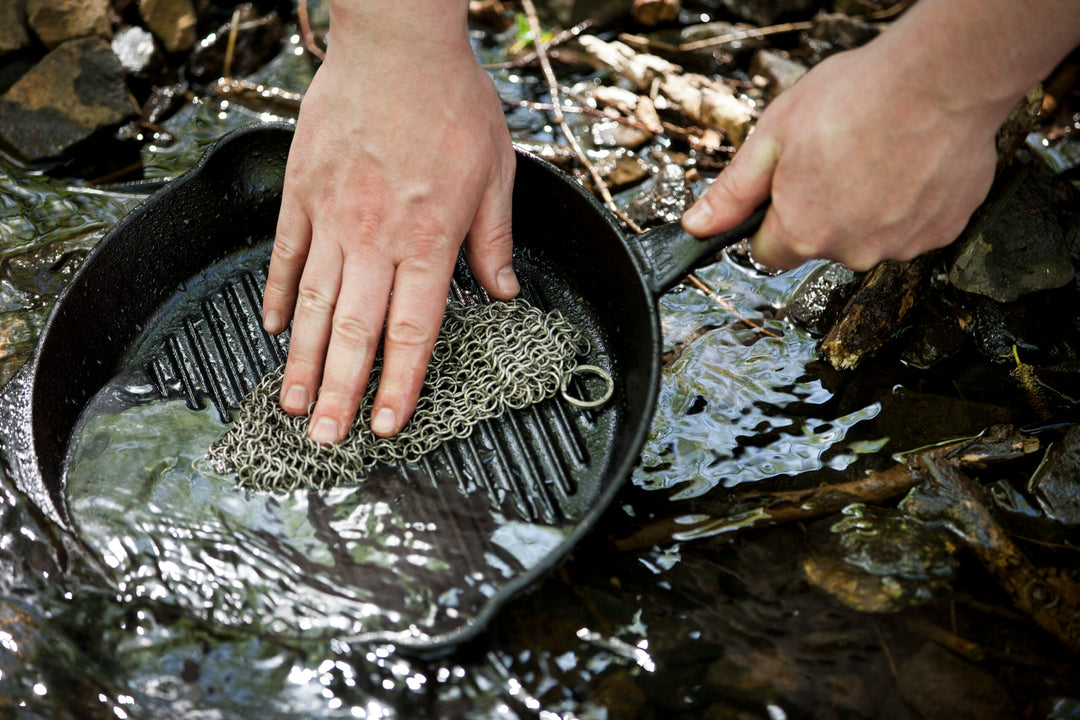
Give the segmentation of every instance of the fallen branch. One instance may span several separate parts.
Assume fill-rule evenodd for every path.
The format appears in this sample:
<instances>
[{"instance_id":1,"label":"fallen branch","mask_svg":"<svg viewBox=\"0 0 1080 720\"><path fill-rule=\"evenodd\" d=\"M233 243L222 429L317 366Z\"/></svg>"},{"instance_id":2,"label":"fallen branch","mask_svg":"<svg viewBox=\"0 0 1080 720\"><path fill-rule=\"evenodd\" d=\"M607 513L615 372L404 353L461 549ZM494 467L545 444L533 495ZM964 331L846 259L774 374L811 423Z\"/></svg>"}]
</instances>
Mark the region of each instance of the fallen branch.
<instances>
[{"instance_id":1,"label":"fallen branch","mask_svg":"<svg viewBox=\"0 0 1080 720\"><path fill-rule=\"evenodd\" d=\"M297 10L298 20L306 49L320 61L325 60L325 53L318 45L315 39L314 33L311 27L308 13L307 0L300 0L297 4Z\"/></svg>"},{"instance_id":2,"label":"fallen branch","mask_svg":"<svg viewBox=\"0 0 1080 720\"><path fill-rule=\"evenodd\" d=\"M873 268L849 300L836 324L826 332L819 344L819 349L825 359L836 369L852 369L883 346L896 335L906 314L925 295L922 291L928 282L938 252L930 251L908 262L886 261Z\"/></svg>"},{"instance_id":3,"label":"fallen branch","mask_svg":"<svg viewBox=\"0 0 1080 720\"><path fill-rule=\"evenodd\" d=\"M902 507L909 514L925 522L943 525L963 541L976 555L983 566L1010 596L1016 608L1031 617L1042 628L1057 638L1072 651L1080 654L1080 583L1056 568L1038 568L1030 562L991 515L983 499L981 486L963 475L958 467L949 464L934 456L922 456L915 461L926 480L917 491L905 499Z\"/></svg>"},{"instance_id":4,"label":"fallen branch","mask_svg":"<svg viewBox=\"0 0 1080 720\"><path fill-rule=\"evenodd\" d=\"M751 106L737 98L731 88L719 81L700 74L683 72L683 68L658 56L634 51L630 46L618 41L609 43L593 36L583 36L577 41L597 67L610 69L631 82L638 92L653 97L658 110L662 105L682 115L692 123L704 128L719 129L733 146L738 147L746 137L753 123L754 111Z\"/></svg>"},{"instance_id":5,"label":"fallen branch","mask_svg":"<svg viewBox=\"0 0 1080 720\"><path fill-rule=\"evenodd\" d=\"M746 530L791 522L808 520L832 514L853 503L876 504L898 497L922 481L923 477L916 465L920 458L934 458L943 464L963 468L979 468L988 463L1008 460L1034 452L1040 447L1037 439L1025 436L1010 426L999 425L989 428L978 436L912 452L905 461L885 470L871 473L857 480L800 490L765 493L753 491L742 494L733 502L734 511L723 517L683 516L664 518L650 523L629 537L615 542L619 550L633 550L660 544L721 535L730 538Z\"/></svg>"}]
</instances>

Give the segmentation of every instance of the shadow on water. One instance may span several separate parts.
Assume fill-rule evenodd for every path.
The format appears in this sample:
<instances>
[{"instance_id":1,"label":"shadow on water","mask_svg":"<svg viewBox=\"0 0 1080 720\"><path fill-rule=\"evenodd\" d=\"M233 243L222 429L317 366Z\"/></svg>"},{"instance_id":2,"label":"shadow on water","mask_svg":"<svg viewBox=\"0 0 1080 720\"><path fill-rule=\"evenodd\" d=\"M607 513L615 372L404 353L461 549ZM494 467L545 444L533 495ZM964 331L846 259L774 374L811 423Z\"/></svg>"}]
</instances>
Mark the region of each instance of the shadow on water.
<instances>
[{"instance_id":1,"label":"shadow on water","mask_svg":"<svg viewBox=\"0 0 1080 720\"><path fill-rule=\"evenodd\" d=\"M1002 372L987 378L959 363L980 364L961 355L935 381L886 360L844 377L818 362L814 339L785 319L779 309L811 268L767 278L726 256L698 274L727 304L690 287L679 287L660 301L666 352L674 358L664 371L660 402L640 464L613 508L560 571L505 607L488 632L450 656L422 661L385 644L350 645L335 638L334 578L318 568L390 554L423 569L425 549L439 544L424 528L398 527L392 507L359 502L355 488L277 497L247 495L197 462L224 426L208 411L191 411L178 402L148 401L141 386L117 381L123 412L89 413L72 464L68 497L83 534L77 539L57 530L5 481L0 489L0 715L29 718L414 718L553 718L1012 717L1024 709L1033 717L1080 717L1080 664L1021 615L970 560L925 565L950 579L939 596L888 612L866 613L848 608L808 582L807 564L845 528L866 528L867 515L852 514L761 531L730 541L705 534L622 551L614 543L660 517L718 517L740 487L808 487L892 465L891 453L985 427L990 405L963 400L954 388L1001 387ZM84 253L138 198L81 190L0 167L3 272L0 276L0 370L6 379L27 356L50 302ZM170 176L193 163L207 143L231 127L266 118L240 108L191 103L168 123L177 143L147 150L148 175ZM863 565L889 561L892 580L917 573L895 559L843 541ZM357 612L393 613L373 595L345 598ZM963 637L978 639L982 655L959 644ZM420 572L413 600L427 603ZM377 544L355 528L380 528Z\"/></svg>"}]
</instances>

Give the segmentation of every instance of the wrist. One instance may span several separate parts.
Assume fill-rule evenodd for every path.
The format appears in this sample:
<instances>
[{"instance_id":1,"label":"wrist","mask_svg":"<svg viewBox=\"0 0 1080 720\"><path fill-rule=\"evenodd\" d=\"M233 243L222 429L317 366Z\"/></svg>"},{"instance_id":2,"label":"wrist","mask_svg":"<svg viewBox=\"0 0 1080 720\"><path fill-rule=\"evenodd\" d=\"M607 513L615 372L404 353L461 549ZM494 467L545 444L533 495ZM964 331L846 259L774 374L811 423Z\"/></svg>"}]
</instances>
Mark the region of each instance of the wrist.
<instances>
[{"instance_id":1,"label":"wrist","mask_svg":"<svg viewBox=\"0 0 1080 720\"><path fill-rule=\"evenodd\" d=\"M925 98L948 114L965 115L974 121L983 120L996 127L1027 92L1050 72L1080 39L1080 4L1072 0L920 0L870 45L878 55L876 60L903 90Z\"/></svg>"},{"instance_id":2,"label":"wrist","mask_svg":"<svg viewBox=\"0 0 1080 720\"><path fill-rule=\"evenodd\" d=\"M398 63L405 61L412 65L430 61L449 62L460 60L476 61L469 42L467 19L468 0L346 0L331 0L330 27L327 52L342 56L352 63L361 63L366 72L377 71L381 63Z\"/></svg>"}]
</instances>

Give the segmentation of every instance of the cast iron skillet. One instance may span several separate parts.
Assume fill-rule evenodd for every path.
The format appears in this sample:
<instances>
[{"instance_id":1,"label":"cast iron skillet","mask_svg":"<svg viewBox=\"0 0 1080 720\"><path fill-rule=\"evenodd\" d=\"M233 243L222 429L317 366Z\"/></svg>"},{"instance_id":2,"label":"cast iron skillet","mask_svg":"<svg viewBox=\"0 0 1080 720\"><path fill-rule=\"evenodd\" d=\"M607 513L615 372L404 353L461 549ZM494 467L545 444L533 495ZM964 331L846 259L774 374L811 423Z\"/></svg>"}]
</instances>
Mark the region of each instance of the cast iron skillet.
<instances>
[{"instance_id":1,"label":"cast iron skillet","mask_svg":"<svg viewBox=\"0 0 1080 720\"><path fill-rule=\"evenodd\" d=\"M649 428L658 389L660 332L655 300L698 263L754 231L762 212L731 232L702 241L671 224L628 239L609 213L572 178L530 155L519 153L513 204L515 259L526 298L547 309L558 309L588 332L595 348L588 362L602 365L614 379L613 399L597 410L581 411L554 400L485 424L468 440L455 442L417 465L383 468L359 488L366 496L415 500L399 506L437 528L447 556L473 569L495 554L513 568L472 600L461 600L452 623L441 611L422 623L406 616L401 626L355 624L340 634L354 640L391 641L409 650L438 651L474 637L490 622L499 606L560 563L606 509L635 464ZM183 397L193 409L211 403L224 419L257 379L283 360L288 345L261 332L258 321L267 254L275 226L292 128L265 124L234 131L219 142L195 168L128 214L96 247L55 304L31 360L2 393L16 420L6 435L5 456L15 483L57 523L78 533L66 496L64 463L81 414L96 393L119 373L141 372L163 397ZM509 518L521 526L558 528L563 540L546 548L543 557L518 563L490 541L494 527ZM462 266L453 292L465 302L487 301ZM355 566L336 582L363 585L373 569ZM574 391L586 395L594 391L583 381ZM379 597L388 604L383 581Z\"/></svg>"}]
</instances>

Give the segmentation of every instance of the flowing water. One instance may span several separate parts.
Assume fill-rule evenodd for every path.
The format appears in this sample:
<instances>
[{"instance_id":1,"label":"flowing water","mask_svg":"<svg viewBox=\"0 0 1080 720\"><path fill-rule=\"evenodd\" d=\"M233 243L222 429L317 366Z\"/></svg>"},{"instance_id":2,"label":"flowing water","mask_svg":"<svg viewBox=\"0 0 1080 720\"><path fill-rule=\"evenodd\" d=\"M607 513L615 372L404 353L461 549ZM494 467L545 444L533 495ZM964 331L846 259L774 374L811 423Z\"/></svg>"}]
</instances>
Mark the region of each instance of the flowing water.
<instances>
[{"instance_id":1,"label":"flowing water","mask_svg":"<svg viewBox=\"0 0 1080 720\"><path fill-rule=\"evenodd\" d=\"M119 381L100 402L120 401L123 412L92 412L74 451L67 500L84 534L67 537L4 480L0 502L0 716L26 718L573 718L918 717L918 669L948 665L925 659L928 645L917 621L948 623L949 605L930 606L921 614L859 614L808 585L801 569L805 552L831 533L828 525L786 526L730 542L703 521L720 513L733 489L803 487L891 464L891 453L981 427L986 419L971 411L962 420L915 414L919 398L938 389L896 363L843 378L817 361L814 339L785 319L782 307L810 268L767 278L728 257L698 272L715 296L686 286L660 301L666 358L659 404L639 465L606 517L563 568L505 606L486 633L451 655L421 660L389 644L345 643L324 604L332 595L358 612L391 613L377 594L345 598L320 571L348 552L356 563L387 554L416 568L414 586L386 593L425 604L424 573L439 540L423 527L408 526L390 503L361 503L355 488L277 496L246 495L198 461L224 427L212 412L149 398L144 384ZM5 381L26 358L53 298L88 249L139 198L126 194L84 190L0 164L0 371ZM191 165L208 143L226 130L267 116L209 102L190 105L167 124L177 142L147 148L148 176L171 176ZM1073 661L1052 649L1012 669L1012 692L1045 699L1042 716L1080 717L1080 687L1048 678ZM614 542L666 517L696 529L636 549L619 549ZM969 608L995 599L985 580L962 578ZM1010 643L1026 626L1013 616L991 645ZM542 551L546 539L538 534L518 544ZM962 687L975 688L972 672L964 671Z\"/></svg>"}]
</instances>

